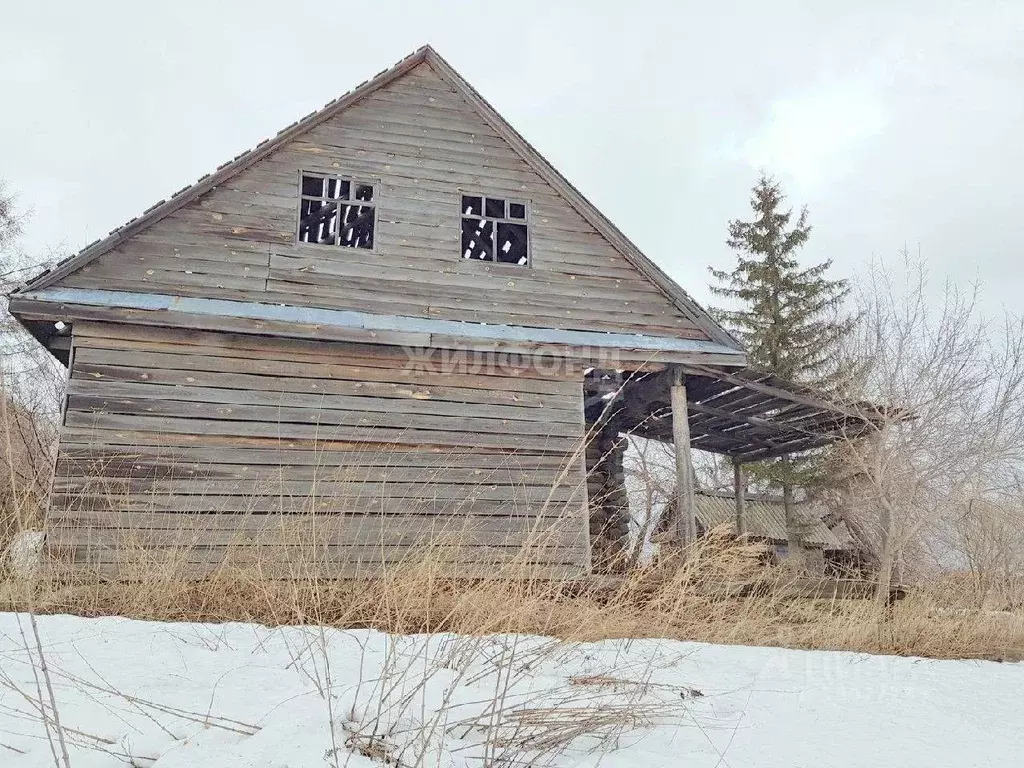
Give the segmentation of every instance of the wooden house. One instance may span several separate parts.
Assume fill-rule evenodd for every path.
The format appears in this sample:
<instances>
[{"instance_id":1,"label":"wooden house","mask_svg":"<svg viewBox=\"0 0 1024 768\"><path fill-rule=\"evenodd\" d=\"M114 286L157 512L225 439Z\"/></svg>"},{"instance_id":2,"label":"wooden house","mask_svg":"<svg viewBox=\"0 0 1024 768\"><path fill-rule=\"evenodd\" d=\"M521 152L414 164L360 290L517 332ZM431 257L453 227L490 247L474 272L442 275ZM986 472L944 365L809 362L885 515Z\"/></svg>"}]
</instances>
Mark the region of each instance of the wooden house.
<instances>
[{"instance_id":1,"label":"wooden house","mask_svg":"<svg viewBox=\"0 0 1024 768\"><path fill-rule=\"evenodd\" d=\"M471 573L487 573L543 527L548 540L537 561L547 574L581 574L596 568L591 545L607 531L605 502L587 476L606 486L619 482L618 453L584 451L585 440L630 432L677 443L678 467L688 467L690 446L730 455L741 462L810 448L865 427L862 415L768 376L746 371L742 347L595 208L432 49L427 46L165 200L11 294L11 311L69 370L66 405L47 527L48 550L77 562L116 566L119 536L127 529L156 549L186 530L202 541L192 555L197 574L216 566L228 546L316 516L328 573L342 574L406 557L424 536L453 525L469 535L454 557ZM693 495L683 482L677 534L694 535Z\"/></svg>"}]
</instances>

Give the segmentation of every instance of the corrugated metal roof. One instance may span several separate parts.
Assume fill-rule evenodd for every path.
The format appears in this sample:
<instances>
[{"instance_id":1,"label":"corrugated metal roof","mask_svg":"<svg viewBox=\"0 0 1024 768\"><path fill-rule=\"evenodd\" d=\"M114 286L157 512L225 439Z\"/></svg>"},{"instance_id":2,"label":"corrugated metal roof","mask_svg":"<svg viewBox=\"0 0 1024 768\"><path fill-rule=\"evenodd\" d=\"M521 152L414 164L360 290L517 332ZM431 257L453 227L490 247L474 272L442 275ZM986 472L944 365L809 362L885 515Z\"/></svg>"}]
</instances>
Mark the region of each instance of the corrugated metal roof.
<instances>
[{"instance_id":1,"label":"corrugated metal roof","mask_svg":"<svg viewBox=\"0 0 1024 768\"><path fill-rule=\"evenodd\" d=\"M746 514L748 531L753 535L782 543L788 540L784 506L781 499L769 499L762 497L752 497L746 501ZM814 546L820 546L826 549L852 549L852 540L844 525L832 531L821 521L826 511L813 502L797 502L794 507L802 526L804 543ZM735 523L735 500L732 495L707 493L695 493L697 521L700 527L706 530L721 525Z\"/></svg>"}]
</instances>

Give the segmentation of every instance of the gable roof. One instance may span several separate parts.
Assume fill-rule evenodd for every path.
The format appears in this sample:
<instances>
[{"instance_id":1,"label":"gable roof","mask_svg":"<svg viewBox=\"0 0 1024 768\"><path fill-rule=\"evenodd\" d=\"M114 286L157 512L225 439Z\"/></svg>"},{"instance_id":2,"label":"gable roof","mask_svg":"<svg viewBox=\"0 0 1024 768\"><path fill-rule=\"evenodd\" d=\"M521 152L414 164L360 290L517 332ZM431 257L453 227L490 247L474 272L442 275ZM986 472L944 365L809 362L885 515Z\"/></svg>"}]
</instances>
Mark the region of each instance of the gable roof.
<instances>
[{"instance_id":1,"label":"gable roof","mask_svg":"<svg viewBox=\"0 0 1024 768\"><path fill-rule=\"evenodd\" d=\"M742 352L744 348L673 280L646 256L530 144L460 75L430 46L426 45L352 90L278 132L275 136L242 153L191 185L152 206L140 215L30 281L15 293L23 294L46 288L112 249L122 242L202 196L311 129L337 115L353 104L402 76L421 63L426 63L454 88L539 176L552 186L591 226L625 257L627 261L671 300L676 307L715 342Z\"/></svg>"}]
</instances>

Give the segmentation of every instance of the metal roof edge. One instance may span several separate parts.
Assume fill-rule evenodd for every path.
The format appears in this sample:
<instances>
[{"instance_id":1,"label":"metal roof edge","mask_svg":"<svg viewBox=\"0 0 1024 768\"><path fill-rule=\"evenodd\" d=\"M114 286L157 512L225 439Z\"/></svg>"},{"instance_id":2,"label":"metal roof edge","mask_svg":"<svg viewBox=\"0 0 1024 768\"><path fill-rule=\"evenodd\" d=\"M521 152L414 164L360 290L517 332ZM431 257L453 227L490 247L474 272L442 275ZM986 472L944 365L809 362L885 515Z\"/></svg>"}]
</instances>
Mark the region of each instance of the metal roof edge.
<instances>
[{"instance_id":1,"label":"metal roof edge","mask_svg":"<svg viewBox=\"0 0 1024 768\"><path fill-rule=\"evenodd\" d=\"M377 331L391 331L434 334L458 338L537 343L629 350L724 355L735 358L737 366L745 364L745 354L729 347L710 341L609 332L583 331L435 319L393 315L381 315L355 311L206 298L79 288L43 288L19 296L23 299L61 305L77 305L148 311L169 311L201 316L226 317Z\"/></svg>"}]
</instances>

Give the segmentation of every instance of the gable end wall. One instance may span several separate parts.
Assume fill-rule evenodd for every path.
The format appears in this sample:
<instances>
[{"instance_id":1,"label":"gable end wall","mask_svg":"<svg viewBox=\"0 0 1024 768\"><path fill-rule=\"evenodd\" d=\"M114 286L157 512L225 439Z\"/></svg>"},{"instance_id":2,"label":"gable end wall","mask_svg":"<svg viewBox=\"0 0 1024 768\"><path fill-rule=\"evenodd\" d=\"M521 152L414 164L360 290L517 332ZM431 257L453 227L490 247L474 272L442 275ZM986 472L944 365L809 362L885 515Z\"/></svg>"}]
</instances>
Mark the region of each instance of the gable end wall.
<instances>
[{"instance_id":1,"label":"gable end wall","mask_svg":"<svg viewBox=\"0 0 1024 768\"><path fill-rule=\"evenodd\" d=\"M579 330L615 331L707 340L708 336L641 274L513 150L446 81L425 62L239 174L196 201L162 219L60 281L59 286L211 297L408 316ZM299 171L305 169L368 179L377 182L376 245L374 251L295 244ZM533 268L467 262L460 258L459 198L462 191L529 200Z\"/></svg>"}]
</instances>

